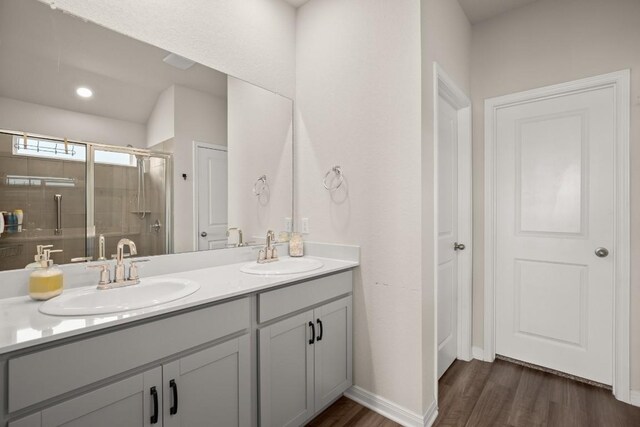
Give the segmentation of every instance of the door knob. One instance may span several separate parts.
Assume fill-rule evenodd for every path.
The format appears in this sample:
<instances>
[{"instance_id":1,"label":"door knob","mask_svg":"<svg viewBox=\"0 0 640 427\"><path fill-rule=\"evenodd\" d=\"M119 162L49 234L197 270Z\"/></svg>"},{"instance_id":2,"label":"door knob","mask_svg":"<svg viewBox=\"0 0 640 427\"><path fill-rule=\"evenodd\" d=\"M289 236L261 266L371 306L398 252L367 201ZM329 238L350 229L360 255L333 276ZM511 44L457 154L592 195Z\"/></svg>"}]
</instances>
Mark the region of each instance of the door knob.
<instances>
[{"instance_id":1,"label":"door knob","mask_svg":"<svg viewBox=\"0 0 640 427\"><path fill-rule=\"evenodd\" d=\"M603 258L608 256L609 252L608 249L607 249L603 247L597 247L595 251L596 256Z\"/></svg>"},{"instance_id":2,"label":"door knob","mask_svg":"<svg viewBox=\"0 0 640 427\"><path fill-rule=\"evenodd\" d=\"M207 237L208 233L207 235L207 232L203 231L204 232L201 232L200 236L203 237Z\"/></svg>"},{"instance_id":3,"label":"door knob","mask_svg":"<svg viewBox=\"0 0 640 427\"><path fill-rule=\"evenodd\" d=\"M461 250L465 250L465 245L461 243L455 242L454 245L454 250L456 251Z\"/></svg>"}]
</instances>

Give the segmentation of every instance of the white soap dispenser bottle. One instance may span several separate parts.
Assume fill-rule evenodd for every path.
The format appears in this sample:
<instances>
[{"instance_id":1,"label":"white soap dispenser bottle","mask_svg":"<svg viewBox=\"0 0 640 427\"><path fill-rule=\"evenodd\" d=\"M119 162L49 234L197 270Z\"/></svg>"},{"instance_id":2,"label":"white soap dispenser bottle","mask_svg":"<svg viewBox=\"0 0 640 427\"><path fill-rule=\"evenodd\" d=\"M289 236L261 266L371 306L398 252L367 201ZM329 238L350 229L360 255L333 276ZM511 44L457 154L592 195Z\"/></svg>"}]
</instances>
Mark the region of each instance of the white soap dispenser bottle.
<instances>
[{"instance_id":1,"label":"white soap dispenser bottle","mask_svg":"<svg viewBox=\"0 0 640 427\"><path fill-rule=\"evenodd\" d=\"M37 253L34 258L34 263L29 264L26 268L35 268L29 277L29 294L32 299L37 300L47 300L61 294L63 289L63 273L53 262L50 258L51 253L63 252L60 250L51 250L52 245L37 245Z\"/></svg>"}]
</instances>

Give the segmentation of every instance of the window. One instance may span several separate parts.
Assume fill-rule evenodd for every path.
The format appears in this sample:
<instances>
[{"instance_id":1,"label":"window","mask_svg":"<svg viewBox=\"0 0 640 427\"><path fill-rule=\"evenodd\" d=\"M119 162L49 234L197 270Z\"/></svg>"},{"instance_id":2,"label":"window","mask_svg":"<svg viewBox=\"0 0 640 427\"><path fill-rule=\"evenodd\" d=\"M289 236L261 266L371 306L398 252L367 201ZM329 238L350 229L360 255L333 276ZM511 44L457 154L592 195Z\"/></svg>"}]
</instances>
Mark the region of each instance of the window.
<instances>
[{"instance_id":1,"label":"window","mask_svg":"<svg viewBox=\"0 0 640 427\"><path fill-rule=\"evenodd\" d=\"M87 146L84 144L72 143L66 143L55 140L33 137L27 137L26 145L23 136L13 135L13 147L12 154L17 155L43 158L86 162L87 155ZM104 164L135 167L136 163L135 156L130 154L126 153L96 149L94 152L94 162L98 164Z\"/></svg>"},{"instance_id":2,"label":"window","mask_svg":"<svg viewBox=\"0 0 640 427\"><path fill-rule=\"evenodd\" d=\"M94 152L94 162L96 163L113 165L128 166L136 166L135 156L127 153L116 152L97 150L97 148Z\"/></svg>"},{"instance_id":3,"label":"window","mask_svg":"<svg viewBox=\"0 0 640 427\"><path fill-rule=\"evenodd\" d=\"M13 154L16 155L64 160L79 161L86 161L86 146L81 144L67 143L42 138L28 137L25 144L24 136L13 136Z\"/></svg>"}]
</instances>

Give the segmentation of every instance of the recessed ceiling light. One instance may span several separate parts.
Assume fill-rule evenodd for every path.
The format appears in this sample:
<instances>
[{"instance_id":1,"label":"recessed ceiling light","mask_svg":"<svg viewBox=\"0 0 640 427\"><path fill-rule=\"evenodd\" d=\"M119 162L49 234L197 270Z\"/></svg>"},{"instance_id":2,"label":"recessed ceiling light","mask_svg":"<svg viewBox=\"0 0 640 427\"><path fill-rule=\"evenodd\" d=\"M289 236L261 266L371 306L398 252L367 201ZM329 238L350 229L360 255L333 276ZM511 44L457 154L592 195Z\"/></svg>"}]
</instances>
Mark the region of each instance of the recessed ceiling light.
<instances>
[{"instance_id":1,"label":"recessed ceiling light","mask_svg":"<svg viewBox=\"0 0 640 427\"><path fill-rule=\"evenodd\" d=\"M86 87L78 87L76 90L76 94L81 97L84 98L89 98L93 96L93 94L92 90Z\"/></svg>"}]
</instances>

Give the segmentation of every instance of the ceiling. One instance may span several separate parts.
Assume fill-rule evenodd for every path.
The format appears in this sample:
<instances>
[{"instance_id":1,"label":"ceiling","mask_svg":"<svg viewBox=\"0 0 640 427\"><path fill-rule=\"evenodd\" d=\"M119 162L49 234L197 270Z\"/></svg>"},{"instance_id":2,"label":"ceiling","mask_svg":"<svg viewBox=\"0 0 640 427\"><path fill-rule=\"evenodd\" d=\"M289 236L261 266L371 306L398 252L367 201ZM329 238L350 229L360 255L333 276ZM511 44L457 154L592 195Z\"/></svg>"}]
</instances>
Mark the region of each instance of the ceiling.
<instances>
[{"instance_id":1,"label":"ceiling","mask_svg":"<svg viewBox=\"0 0 640 427\"><path fill-rule=\"evenodd\" d=\"M226 97L227 75L198 64L183 72L161 61L169 52L146 44L56 10L35 0L0 0L0 55L2 62L0 73L0 96L63 109L145 124L161 92L172 85L180 85L216 96ZM93 90L94 96L89 99L81 99L74 94L77 86L87 86Z\"/></svg>"},{"instance_id":2,"label":"ceiling","mask_svg":"<svg viewBox=\"0 0 640 427\"><path fill-rule=\"evenodd\" d=\"M538 0L458 0L461 6L468 18L471 24L474 24L498 15L508 11L525 5Z\"/></svg>"}]
</instances>

